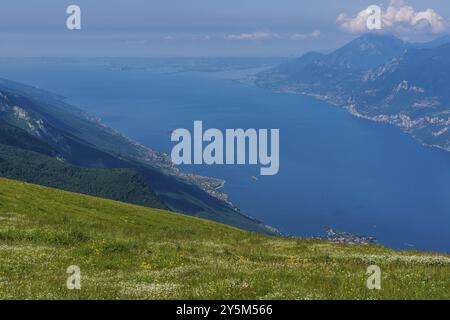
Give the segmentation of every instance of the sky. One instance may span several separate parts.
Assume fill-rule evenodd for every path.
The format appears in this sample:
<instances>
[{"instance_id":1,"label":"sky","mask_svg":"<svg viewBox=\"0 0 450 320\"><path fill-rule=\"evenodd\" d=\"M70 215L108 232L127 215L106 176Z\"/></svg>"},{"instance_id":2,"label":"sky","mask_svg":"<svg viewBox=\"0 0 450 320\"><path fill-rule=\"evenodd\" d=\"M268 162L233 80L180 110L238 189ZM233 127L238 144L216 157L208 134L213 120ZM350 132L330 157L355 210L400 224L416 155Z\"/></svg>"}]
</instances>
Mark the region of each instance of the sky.
<instances>
[{"instance_id":1,"label":"sky","mask_svg":"<svg viewBox=\"0 0 450 320\"><path fill-rule=\"evenodd\" d=\"M393 34L408 41L425 41L450 32L450 3L445 0L351 0L341 1L319 0L122 0L2 0L0 4L0 56L7 57L42 56L63 57L142 56L147 57L179 57L183 56L208 57L249 56L297 56L311 50L327 52L366 32L366 17L365 9L371 5L379 5L382 9L383 29L379 32ZM67 7L74 4L81 8L81 30L67 30Z\"/></svg>"}]
</instances>

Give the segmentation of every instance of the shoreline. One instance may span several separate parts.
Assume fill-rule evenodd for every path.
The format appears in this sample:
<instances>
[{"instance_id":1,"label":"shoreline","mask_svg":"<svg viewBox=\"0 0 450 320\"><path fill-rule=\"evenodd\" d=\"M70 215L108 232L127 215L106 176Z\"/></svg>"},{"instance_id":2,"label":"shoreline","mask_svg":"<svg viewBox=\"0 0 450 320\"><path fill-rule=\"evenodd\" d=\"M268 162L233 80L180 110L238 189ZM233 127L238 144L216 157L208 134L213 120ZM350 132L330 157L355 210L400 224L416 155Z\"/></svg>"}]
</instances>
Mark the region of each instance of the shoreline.
<instances>
[{"instance_id":1,"label":"shoreline","mask_svg":"<svg viewBox=\"0 0 450 320\"><path fill-rule=\"evenodd\" d=\"M375 116L371 116L360 113L357 109L357 103L352 103L348 105L340 104L334 100L339 100L342 98L334 98L319 94L289 90L270 89L272 92L280 94L293 94L311 97L347 111L351 115L357 118L380 123L386 124L397 127L410 136L421 145L426 147L443 151L447 153L450 152L450 147L444 147L440 145L426 143L413 132L414 128L425 123L434 123L431 121L440 121L439 124L447 125L450 126L450 120L445 121L444 119L436 118L430 118L424 117L413 120L408 116L404 114L388 115L381 114ZM438 132L431 133L435 136L445 133L450 129L450 127L447 127ZM257 85L256 83L255 86L266 89Z\"/></svg>"}]
</instances>

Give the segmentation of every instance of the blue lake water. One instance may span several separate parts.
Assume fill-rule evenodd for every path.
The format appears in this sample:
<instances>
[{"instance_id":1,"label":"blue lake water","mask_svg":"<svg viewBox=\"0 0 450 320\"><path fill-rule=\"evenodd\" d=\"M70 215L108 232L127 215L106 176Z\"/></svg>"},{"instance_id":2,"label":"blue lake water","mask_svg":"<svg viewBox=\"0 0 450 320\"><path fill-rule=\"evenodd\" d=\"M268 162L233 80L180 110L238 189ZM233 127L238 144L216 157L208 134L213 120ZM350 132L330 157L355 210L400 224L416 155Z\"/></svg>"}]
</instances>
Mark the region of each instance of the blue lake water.
<instances>
[{"instance_id":1,"label":"blue lake water","mask_svg":"<svg viewBox=\"0 0 450 320\"><path fill-rule=\"evenodd\" d=\"M450 154L422 146L397 128L352 117L346 111L308 97L274 93L230 80L221 73L164 73L146 70L123 71L110 69L99 64L73 64L1 63L0 76L30 84L67 96L73 103L100 117L107 124L152 148L170 152L173 145L167 132L176 128L192 128L194 120L202 120L205 128L280 128L280 173L275 176L259 177L259 166L190 166L185 170L226 179L225 191L229 193L232 201L246 213L280 229L284 233L303 236L324 235L324 227L329 226L356 234L376 236L382 244L397 248L411 248L450 252ZM251 176L256 176L260 179L254 182Z\"/></svg>"}]
</instances>

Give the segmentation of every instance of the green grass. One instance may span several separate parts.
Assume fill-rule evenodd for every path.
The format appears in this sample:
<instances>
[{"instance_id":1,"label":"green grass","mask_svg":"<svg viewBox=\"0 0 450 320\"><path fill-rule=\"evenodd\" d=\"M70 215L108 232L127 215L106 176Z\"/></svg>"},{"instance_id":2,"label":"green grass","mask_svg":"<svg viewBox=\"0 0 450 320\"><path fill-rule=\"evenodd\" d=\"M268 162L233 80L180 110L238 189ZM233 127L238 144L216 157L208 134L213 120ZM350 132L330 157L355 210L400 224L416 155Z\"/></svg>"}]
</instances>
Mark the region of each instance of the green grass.
<instances>
[{"instance_id":1,"label":"green grass","mask_svg":"<svg viewBox=\"0 0 450 320\"><path fill-rule=\"evenodd\" d=\"M450 299L450 257L416 252L398 252L378 246L361 246L339 245L317 240L276 238L247 232L216 223L156 209L150 209L8 180L0 179L0 298L7 299L213 299L413 299ZM366 268L375 263L382 269L382 290L369 291L366 286ZM66 286L66 268L72 264L81 267L81 290L68 290Z\"/></svg>"}]
</instances>

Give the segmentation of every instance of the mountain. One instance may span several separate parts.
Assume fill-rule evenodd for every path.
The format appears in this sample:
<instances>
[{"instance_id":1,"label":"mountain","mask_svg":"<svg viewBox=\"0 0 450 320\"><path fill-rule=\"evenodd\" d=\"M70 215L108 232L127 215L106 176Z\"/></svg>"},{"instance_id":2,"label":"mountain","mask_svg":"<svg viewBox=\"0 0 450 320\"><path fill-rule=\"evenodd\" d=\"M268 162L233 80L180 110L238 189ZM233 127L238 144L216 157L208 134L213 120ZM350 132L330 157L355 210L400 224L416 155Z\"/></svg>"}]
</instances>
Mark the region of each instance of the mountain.
<instances>
[{"instance_id":1,"label":"mountain","mask_svg":"<svg viewBox=\"0 0 450 320\"><path fill-rule=\"evenodd\" d=\"M7 122L0 120L0 145L6 145L11 146L31 151L54 158L58 155L56 151L49 145L45 142L40 139L33 136L24 130L14 126L8 124Z\"/></svg>"},{"instance_id":2,"label":"mountain","mask_svg":"<svg viewBox=\"0 0 450 320\"><path fill-rule=\"evenodd\" d=\"M226 195L216 189L224 184L222 180L183 173L174 166L167 155L144 147L103 124L97 119L80 109L66 103L64 98L46 91L0 78L0 145L0 158L6 163L2 172L3 176L44 185L148 206L163 207L176 211L228 224L248 230L273 234L278 232L274 229L269 227L254 219L244 215L228 201ZM89 183L83 187L82 180L86 178ZM118 184L115 188L110 184Z\"/></svg>"},{"instance_id":3,"label":"mountain","mask_svg":"<svg viewBox=\"0 0 450 320\"><path fill-rule=\"evenodd\" d=\"M345 72L365 70L378 66L387 62L399 55L406 50L407 46L404 42L392 36L384 36L372 34L366 34L352 41L341 48L329 54L322 54L315 52L310 52L299 58L291 60L281 64L277 69L286 73L287 76L296 77L300 77L304 79L311 75L306 71L315 72L324 71L329 72L341 70Z\"/></svg>"},{"instance_id":4,"label":"mountain","mask_svg":"<svg viewBox=\"0 0 450 320\"><path fill-rule=\"evenodd\" d=\"M431 41L427 42L417 43L413 43L409 44L409 47L413 48L422 49L426 49L435 48L445 44L450 43L450 35L448 34L441 36Z\"/></svg>"},{"instance_id":5,"label":"mountain","mask_svg":"<svg viewBox=\"0 0 450 320\"><path fill-rule=\"evenodd\" d=\"M247 232L218 223L161 210L141 207L0 178L0 299L256 299L449 299L450 256L415 252L397 252L380 246L335 244L320 240L273 237ZM383 278L382 290L367 290L364 275L370 264L378 264L389 278ZM79 266L81 275L81 290L66 290L68 275L65 270L72 265Z\"/></svg>"},{"instance_id":6,"label":"mountain","mask_svg":"<svg viewBox=\"0 0 450 320\"><path fill-rule=\"evenodd\" d=\"M406 48L405 43L399 39L393 36L387 36L372 34L366 34L352 41L341 48L325 56L324 60L327 65L340 68L344 68L354 70L366 70L378 66L387 62L393 58L401 54Z\"/></svg>"},{"instance_id":7,"label":"mountain","mask_svg":"<svg viewBox=\"0 0 450 320\"><path fill-rule=\"evenodd\" d=\"M372 35L364 35L332 53L325 55L313 53L285 63L271 70L258 74L255 81L257 85L281 92L287 92L311 95L346 108L356 116L396 125L413 136L422 143L450 151L450 93L448 89L450 65L450 38L443 37L428 43L416 44L404 43L392 36Z\"/></svg>"},{"instance_id":8,"label":"mountain","mask_svg":"<svg viewBox=\"0 0 450 320\"><path fill-rule=\"evenodd\" d=\"M305 92L315 94L319 94L327 96L332 94L333 97L343 96L347 92L354 89L356 84L354 83L361 73L374 67L384 64L402 53L407 49L407 45L400 40L392 36L387 36L368 34L360 37L333 52L326 54L322 54L315 52L308 53L299 58L286 61L275 68L261 73L257 76L256 83L260 86L290 92Z\"/></svg>"}]
</instances>

